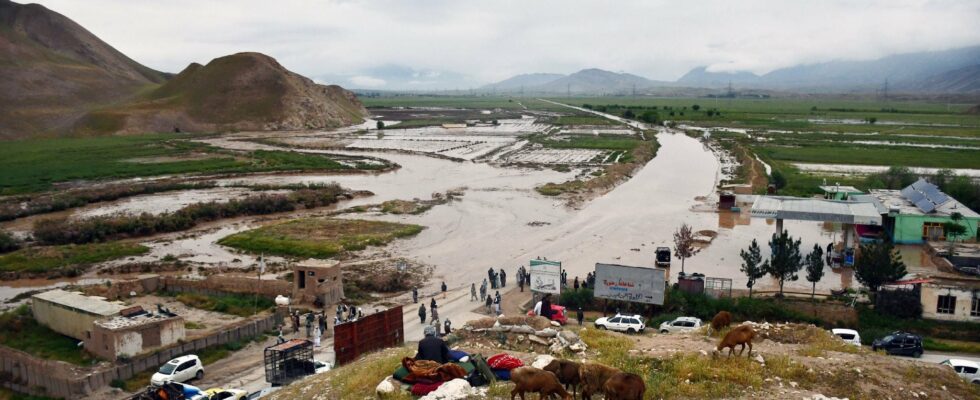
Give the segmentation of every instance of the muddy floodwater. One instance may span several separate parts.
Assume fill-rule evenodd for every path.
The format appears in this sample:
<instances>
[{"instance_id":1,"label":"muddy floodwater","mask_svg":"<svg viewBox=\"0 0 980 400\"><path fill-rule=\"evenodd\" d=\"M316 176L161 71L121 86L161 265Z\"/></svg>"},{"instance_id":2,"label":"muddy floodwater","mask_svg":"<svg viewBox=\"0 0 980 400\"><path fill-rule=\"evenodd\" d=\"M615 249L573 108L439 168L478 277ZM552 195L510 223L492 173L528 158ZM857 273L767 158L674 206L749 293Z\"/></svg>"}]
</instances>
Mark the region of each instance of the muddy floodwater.
<instances>
[{"instance_id":1,"label":"muddy floodwater","mask_svg":"<svg viewBox=\"0 0 980 400\"><path fill-rule=\"evenodd\" d=\"M435 266L435 276L429 284L438 285L444 280L454 288L481 281L489 267L505 268L510 272L537 256L561 261L571 276L585 276L598 262L651 267L656 246L672 246L672 233L684 222L699 230L717 231L717 237L703 251L686 261L685 271L702 273L712 277L732 278L734 289L744 289L745 280L740 271L739 251L756 238L765 250L765 243L775 230L774 221L750 218L747 213L714 212L715 188L722 176L722 167L716 155L702 143L679 132L663 132L656 134L661 146L656 157L630 179L609 192L570 209L564 199L539 195L533 187L549 182L561 182L573 178L576 173L542 169L503 167L492 163L462 162L411 154L345 151L296 150L383 158L402 166L397 170L375 174L331 174L257 175L217 180L222 186L334 182L351 189L372 191L375 195L341 202L325 211L398 199L429 199L433 194L462 188L463 199L435 207L422 215L352 214L350 218L369 218L420 224L427 228L416 237L397 241L386 249L394 256L409 258ZM135 257L132 261L156 261L170 253L186 261L218 266L253 265L255 257L238 253L215 243L222 237L261 225L271 217L217 221L187 232L164 235L143 241L151 250L147 255ZM115 212L166 212L192 202L225 199L241 195L247 188L223 187L156 194L89 206L72 211L70 215L98 215ZM832 226L814 222L786 221L785 227L791 234L802 238L805 250L817 244L823 247L836 237ZM857 285L848 270L840 273L827 268L825 277L817 286L820 291ZM226 138L208 141L213 145L239 149L287 149ZM787 283L787 289L808 290L810 283L802 280ZM765 277L755 288L761 290L774 289L776 284ZM674 259L670 279L675 280L682 264ZM8 298L27 289L5 289ZM33 288L47 286L56 282L46 282Z\"/></svg>"}]
</instances>

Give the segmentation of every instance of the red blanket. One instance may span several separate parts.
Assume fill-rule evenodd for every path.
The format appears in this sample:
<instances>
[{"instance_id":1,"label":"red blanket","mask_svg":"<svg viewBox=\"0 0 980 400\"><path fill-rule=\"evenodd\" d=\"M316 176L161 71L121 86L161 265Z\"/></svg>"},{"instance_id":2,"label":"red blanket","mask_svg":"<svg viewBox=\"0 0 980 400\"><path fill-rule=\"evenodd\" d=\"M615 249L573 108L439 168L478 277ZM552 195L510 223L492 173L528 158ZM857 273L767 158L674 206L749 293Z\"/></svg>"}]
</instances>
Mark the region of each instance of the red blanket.
<instances>
[{"instance_id":1,"label":"red blanket","mask_svg":"<svg viewBox=\"0 0 980 400\"><path fill-rule=\"evenodd\" d=\"M452 363L440 364L436 362L428 360L416 360L412 358L406 357L402 359L402 364L410 373L402 380L406 382L442 382L451 380L457 378L462 378L467 375L466 371L458 365Z\"/></svg>"},{"instance_id":2,"label":"red blanket","mask_svg":"<svg viewBox=\"0 0 980 400\"><path fill-rule=\"evenodd\" d=\"M438 382L434 383L417 383L411 386L411 394L415 396L422 396L426 395L440 387L444 382Z\"/></svg>"},{"instance_id":3,"label":"red blanket","mask_svg":"<svg viewBox=\"0 0 980 400\"><path fill-rule=\"evenodd\" d=\"M491 357L487 360L487 364L493 369L502 370L511 370L523 366L523 362L517 358L504 353L500 353Z\"/></svg>"}]
</instances>

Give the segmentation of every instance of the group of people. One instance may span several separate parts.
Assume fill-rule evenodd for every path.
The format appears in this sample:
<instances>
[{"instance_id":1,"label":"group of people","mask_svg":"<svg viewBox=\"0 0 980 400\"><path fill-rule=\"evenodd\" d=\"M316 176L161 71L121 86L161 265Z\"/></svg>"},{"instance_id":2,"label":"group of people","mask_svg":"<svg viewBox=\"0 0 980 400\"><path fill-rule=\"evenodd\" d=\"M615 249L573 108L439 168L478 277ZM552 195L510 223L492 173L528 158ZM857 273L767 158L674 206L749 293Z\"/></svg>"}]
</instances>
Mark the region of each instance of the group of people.
<instances>
[{"instance_id":1,"label":"group of people","mask_svg":"<svg viewBox=\"0 0 980 400\"><path fill-rule=\"evenodd\" d=\"M429 312L431 313L431 317L429 326L434 327L435 332L439 334L440 324L438 312L438 305L434 296L430 301ZM424 326L426 325L427 313L425 305L424 303L419 306L418 314L420 318L420 323ZM451 322L447 317L441 324L445 334L451 333Z\"/></svg>"},{"instance_id":2,"label":"group of people","mask_svg":"<svg viewBox=\"0 0 980 400\"><path fill-rule=\"evenodd\" d=\"M315 346L319 347L322 336L326 334L328 328L325 314L325 310L318 313L312 311L308 312L304 315L300 314L299 310L295 310L289 314L291 324L293 328L293 332L300 332L302 322L305 321L305 330L306 338L313 340ZM279 343L286 342L282 332L283 327L280 325L278 339Z\"/></svg>"},{"instance_id":3,"label":"group of people","mask_svg":"<svg viewBox=\"0 0 980 400\"><path fill-rule=\"evenodd\" d=\"M352 322L358 319L363 317L363 310L359 307L352 306L348 307L345 303L341 303L337 305L336 314L334 322L336 326L337 325L347 322Z\"/></svg>"},{"instance_id":4,"label":"group of people","mask_svg":"<svg viewBox=\"0 0 980 400\"><path fill-rule=\"evenodd\" d=\"M491 289L498 289L506 286L506 273L504 269L500 267L499 272L492 267L488 269L488 277Z\"/></svg>"}]
</instances>

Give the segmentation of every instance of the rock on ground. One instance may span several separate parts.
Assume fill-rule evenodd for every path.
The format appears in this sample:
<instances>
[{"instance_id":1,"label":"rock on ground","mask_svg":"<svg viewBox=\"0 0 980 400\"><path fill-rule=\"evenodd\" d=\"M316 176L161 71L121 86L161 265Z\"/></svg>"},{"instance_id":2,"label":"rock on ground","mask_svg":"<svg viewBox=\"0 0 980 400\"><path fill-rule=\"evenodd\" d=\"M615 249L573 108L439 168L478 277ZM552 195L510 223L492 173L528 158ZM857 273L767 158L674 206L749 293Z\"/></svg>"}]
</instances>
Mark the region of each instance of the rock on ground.
<instances>
[{"instance_id":1,"label":"rock on ground","mask_svg":"<svg viewBox=\"0 0 980 400\"><path fill-rule=\"evenodd\" d=\"M466 380L457 378L447 382L442 385L434 391L420 398L419 400L461 400L476 394L475 390L472 387Z\"/></svg>"},{"instance_id":2,"label":"rock on ground","mask_svg":"<svg viewBox=\"0 0 980 400\"><path fill-rule=\"evenodd\" d=\"M556 358L550 355L538 355L534 360L531 365L531 366L535 368L542 369L549 364Z\"/></svg>"}]
</instances>

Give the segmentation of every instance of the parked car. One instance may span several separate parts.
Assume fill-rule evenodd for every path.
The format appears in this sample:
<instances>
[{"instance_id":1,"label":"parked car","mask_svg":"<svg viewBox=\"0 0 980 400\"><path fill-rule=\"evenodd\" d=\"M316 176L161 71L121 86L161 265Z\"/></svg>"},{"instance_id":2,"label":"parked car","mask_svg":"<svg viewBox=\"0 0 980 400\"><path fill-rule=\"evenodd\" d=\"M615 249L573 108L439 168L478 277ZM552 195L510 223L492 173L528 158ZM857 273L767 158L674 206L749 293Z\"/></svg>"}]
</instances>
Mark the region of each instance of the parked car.
<instances>
[{"instance_id":1,"label":"parked car","mask_svg":"<svg viewBox=\"0 0 980 400\"><path fill-rule=\"evenodd\" d=\"M702 325L701 319L694 317L679 317L671 321L666 321L661 324L658 331L665 334L670 333L687 332L699 329Z\"/></svg>"},{"instance_id":2,"label":"parked car","mask_svg":"<svg viewBox=\"0 0 980 400\"><path fill-rule=\"evenodd\" d=\"M960 359L948 359L941 362L940 365L945 365L951 368L962 378L974 384L980 384L980 364L972 361Z\"/></svg>"},{"instance_id":3,"label":"parked car","mask_svg":"<svg viewBox=\"0 0 980 400\"><path fill-rule=\"evenodd\" d=\"M153 374L151 378L151 384L155 386L159 386L169 382L176 382L181 383L186 382L192 379L200 379L204 377L204 368L198 356L194 355L187 355L173 359L161 366L157 373Z\"/></svg>"},{"instance_id":4,"label":"parked car","mask_svg":"<svg viewBox=\"0 0 980 400\"><path fill-rule=\"evenodd\" d=\"M847 343L860 347L861 345L861 339L859 334L856 330L835 328L836 329L832 329L832 333L836 336L840 338Z\"/></svg>"},{"instance_id":5,"label":"parked car","mask_svg":"<svg viewBox=\"0 0 980 400\"><path fill-rule=\"evenodd\" d=\"M318 374L330 371L332 367L332 363L323 362L318 360L314 360L315 375L316 374Z\"/></svg>"},{"instance_id":6,"label":"parked car","mask_svg":"<svg viewBox=\"0 0 980 400\"><path fill-rule=\"evenodd\" d=\"M148 386L145 391L136 395L132 400L209 400L206 394L198 388L192 385L173 382L166 382L159 386Z\"/></svg>"},{"instance_id":7,"label":"parked car","mask_svg":"<svg viewBox=\"0 0 980 400\"><path fill-rule=\"evenodd\" d=\"M605 329L630 333L644 332L645 324L643 318L639 315L622 315L618 314L610 318L604 317L597 319L594 324L597 329Z\"/></svg>"},{"instance_id":8,"label":"parked car","mask_svg":"<svg viewBox=\"0 0 980 400\"><path fill-rule=\"evenodd\" d=\"M923 350L921 337L910 333L902 332L894 332L882 338L875 340L872 345L872 350L876 351L880 349L891 355L904 355L918 358L923 354Z\"/></svg>"},{"instance_id":9,"label":"parked car","mask_svg":"<svg viewBox=\"0 0 980 400\"><path fill-rule=\"evenodd\" d=\"M231 389L213 388L205 391L206 399L209 400L246 400L248 396L248 392L237 389Z\"/></svg>"},{"instance_id":10,"label":"parked car","mask_svg":"<svg viewBox=\"0 0 980 400\"><path fill-rule=\"evenodd\" d=\"M564 325L567 323L566 307L558 305L552 304L551 307L552 313L550 319ZM528 311L527 316L534 316L535 314L533 309Z\"/></svg>"}]
</instances>

